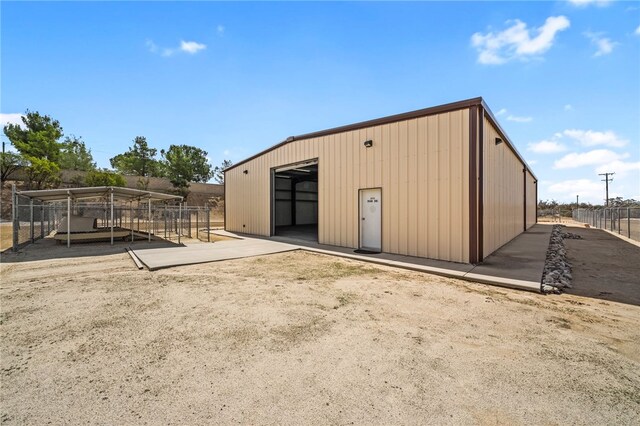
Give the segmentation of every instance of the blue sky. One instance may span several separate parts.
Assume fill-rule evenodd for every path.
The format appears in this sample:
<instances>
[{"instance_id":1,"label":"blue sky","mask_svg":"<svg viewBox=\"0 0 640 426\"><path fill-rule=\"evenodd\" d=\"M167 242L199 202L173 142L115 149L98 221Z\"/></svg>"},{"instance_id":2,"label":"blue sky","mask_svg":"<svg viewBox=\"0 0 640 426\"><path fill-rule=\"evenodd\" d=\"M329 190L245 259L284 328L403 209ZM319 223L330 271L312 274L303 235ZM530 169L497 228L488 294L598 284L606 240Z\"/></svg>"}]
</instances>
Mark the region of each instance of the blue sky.
<instances>
[{"instance_id":1,"label":"blue sky","mask_svg":"<svg viewBox=\"0 0 640 426\"><path fill-rule=\"evenodd\" d=\"M582 0L575 2L272 3L163 2L1 2L1 60L0 109L2 122L15 122L27 108L59 119L66 133L83 137L100 167L109 167L109 158L127 150L136 135L146 136L151 145L160 149L173 144L191 144L207 150L214 165L226 158L236 162L290 136L482 95L540 180L539 198L572 201L578 193L583 201L602 202L605 187L597 172L616 171L609 195L640 199L640 4L636 2Z\"/></svg>"}]
</instances>

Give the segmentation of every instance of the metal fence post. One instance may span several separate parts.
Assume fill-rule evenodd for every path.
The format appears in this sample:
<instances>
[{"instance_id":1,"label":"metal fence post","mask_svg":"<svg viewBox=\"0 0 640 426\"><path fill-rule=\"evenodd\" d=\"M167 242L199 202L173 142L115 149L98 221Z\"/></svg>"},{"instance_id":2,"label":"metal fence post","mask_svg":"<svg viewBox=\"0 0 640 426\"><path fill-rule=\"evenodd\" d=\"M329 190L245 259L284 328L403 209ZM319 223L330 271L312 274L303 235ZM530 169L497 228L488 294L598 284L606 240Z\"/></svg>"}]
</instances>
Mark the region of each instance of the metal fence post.
<instances>
[{"instance_id":1,"label":"metal fence post","mask_svg":"<svg viewBox=\"0 0 640 426\"><path fill-rule=\"evenodd\" d=\"M41 202L40 225L40 228L41 234L40 238L43 239L44 237L44 204L45 203Z\"/></svg>"},{"instance_id":2,"label":"metal fence post","mask_svg":"<svg viewBox=\"0 0 640 426\"><path fill-rule=\"evenodd\" d=\"M130 222L131 238L131 242L135 241L134 240L133 220L133 209L132 204L133 200L130 200L130 207L129 212L130 216L129 220Z\"/></svg>"},{"instance_id":3,"label":"metal fence post","mask_svg":"<svg viewBox=\"0 0 640 426\"><path fill-rule=\"evenodd\" d=\"M34 218L33 199L30 199L30 237L31 243L34 243Z\"/></svg>"},{"instance_id":4,"label":"metal fence post","mask_svg":"<svg viewBox=\"0 0 640 426\"><path fill-rule=\"evenodd\" d=\"M113 188L111 188L110 193L110 203L109 201L110 207L110 242L112 246L114 243L114 207L113 205L114 201L113 192Z\"/></svg>"},{"instance_id":5,"label":"metal fence post","mask_svg":"<svg viewBox=\"0 0 640 426\"><path fill-rule=\"evenodd\" d=\"M18 206L18 197L16 193L16 188L15 184L12 184L12 211L13 233L13 250L14 252L18 250L19 240L18 235L19 229Z\"/></svg>"},{"instance_id":6,"label":"metal fence post","mask_svg":"<svg viewBox=\"0 0 640 426\"><path fill-rule=\"evenodd\" d=\"M179 226L179 230L177 230L178 236L178 244L182 243L181 242L182 226L182 202L180 202L179 207L179 214L178 218Z\"/></svg>"},{"instance_id":7,"label":"metal fence post","mask_svg":"<svg viewBox=\"0 0 640 426\"><path fill-rule=\"evenodd\" d=\"M187 209L186 213L188 217L188 221L187 221L189 229L188 235L190 239L191 237L192 239L192 231L191 216L191 212Z\"/></svg>"},{"instance_id":8,"label":"metal fence post","mask_svg":"<svg viewBox=\"0 0 640 426\"><path fill-rule=\"evenodd\" d=\"M71 204L71 197L70 192L67 192L67 218L66 216L67 222L67 248L70 248L70 230Z\"/></svg>"},{"instance_id":9,"label":"metal fence post","mask_svg":"<svg viewBox=\"0 0 640 426\"><path fill-rule=\"evenodd\" d=\"M621 221L620 212L620 208L619 206L617 214L618 216L618 233L621 234Z\"/></svg>"},{"instance_id":10,"label":"metal fence post","mask_svg":"<svg viewBox=\"0 0 640 426\"><path fill-rule=\"evenodd\" d=\"M206 213L207 225L206 223L207 235L207 241L210 242L211 242L211 238L210 211L209 207L207 205Z\"/></svg>"},{"instance_id":11,"label":"metal fence post","mask_svg":"<svg viewBox=\"0 0 640 426\"><path fill-rule=\"evenodd\" d=\"M613 208L611 208L610 211L610 222L609 220L610 231L614 231L614 227L615 221Z\"/></svg>"},{"instance_id":12,"label":"metal fence post","mask_svg":"<svg viewBox=\"0 0 640 426\"><path fill-rule=\"evenodd\" d=\"M630 213L630 209L628 206L627 211L627 224L628 238L631 238L631 228Z\"/></svg>"}]
</instances>

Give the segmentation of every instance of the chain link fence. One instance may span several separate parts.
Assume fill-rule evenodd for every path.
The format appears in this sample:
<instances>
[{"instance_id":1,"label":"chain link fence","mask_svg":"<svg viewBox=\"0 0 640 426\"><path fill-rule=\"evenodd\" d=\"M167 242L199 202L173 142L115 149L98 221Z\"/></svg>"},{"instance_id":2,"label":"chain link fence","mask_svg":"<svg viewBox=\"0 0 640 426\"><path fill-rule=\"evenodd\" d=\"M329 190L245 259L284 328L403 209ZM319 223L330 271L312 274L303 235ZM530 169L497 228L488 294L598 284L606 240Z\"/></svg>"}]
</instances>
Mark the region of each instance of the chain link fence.
<instances>
[{"instance_id":1,"label":"chain link fence","mask_svg":"<svg viewBox=\"0 0 640 426\"><path fill-rule=\"evenodd\" d=\"M596 228L605 229L625 236L636 241L640 241L640 207L613 207L611 208L585 209L574 209L572 214L573 220L587 224L592 227Z\"/></svg>"},{"instance_id":2,"label":"chain link fence","mask_svg":"<svg viewBox=\"0 0 640 426\"><path fill-rule=\"evenodd\" d=\"M13 219L11 225L7 224L3 224L2 235L3 242L2 247L12 246L16 249L26 244L31 243L50 234L59 224L60 217L55 205L45 203L22 196L18 195L15 198L16 202L12 206L12 215Z\"/></svg>"},{"instance_id":3,"label":"chain link fence","mask_svg":"<svg viewBox=\"0 0 640 426\"><path fill-rule=\"evenodd\" d=\"M551 208L547 209L538 209L538 221L543 222L562 223L567 221L571 216L571 211L569 210L557 208Z\"/></svg>"},{"instance_id":4,"label":"chain link fence","mask_svg":"<svg viewBox=\"0 0 640 426\"><path fill-rule=\"evenodd\" d=\"M162 238L166 240L180 242L181 238L195 239L204 242L211 242L211 230L220 229L225 225L222 221L213 221L210 208L206 206L202 207L171 205L163 203L151 203L143 201L139 203L124 203L113 206L113 228L122 231L129 231L125 240ZM67 202L45 203L16 193L12 207L12 223L2 223L2 249L12 247L14 251L25 245L51 235L60 228L62 222L67 216ZM79 202L72 205L71 214L95 219L95 230L111 230L111 208L107 202Z\"/></svg>"}]
</instances>

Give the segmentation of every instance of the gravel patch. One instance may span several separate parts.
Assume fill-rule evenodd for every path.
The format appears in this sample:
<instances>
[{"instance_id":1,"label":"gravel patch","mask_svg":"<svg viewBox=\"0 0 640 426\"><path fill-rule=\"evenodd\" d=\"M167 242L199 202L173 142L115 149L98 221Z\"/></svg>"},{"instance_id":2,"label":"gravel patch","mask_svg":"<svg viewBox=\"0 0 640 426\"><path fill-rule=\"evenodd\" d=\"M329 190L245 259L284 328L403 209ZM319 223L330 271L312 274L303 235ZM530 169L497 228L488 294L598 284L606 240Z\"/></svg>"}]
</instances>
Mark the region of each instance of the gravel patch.
<instances>
[{"instance_id":1,"label":"gravel patch","mask_svg":"<svg viewBox=\"0 0 640 426\"><path fill-rule=\"evenodd\" d=\"M581 235L565 231L566 226L562 225L554 225L551 233L549 245L547 252L541 285L541 291L544 293L560 293L568 288L572 288L572 265L567 259L567 254L564 239L582 239Z\"/></svg>"}]
</instances>

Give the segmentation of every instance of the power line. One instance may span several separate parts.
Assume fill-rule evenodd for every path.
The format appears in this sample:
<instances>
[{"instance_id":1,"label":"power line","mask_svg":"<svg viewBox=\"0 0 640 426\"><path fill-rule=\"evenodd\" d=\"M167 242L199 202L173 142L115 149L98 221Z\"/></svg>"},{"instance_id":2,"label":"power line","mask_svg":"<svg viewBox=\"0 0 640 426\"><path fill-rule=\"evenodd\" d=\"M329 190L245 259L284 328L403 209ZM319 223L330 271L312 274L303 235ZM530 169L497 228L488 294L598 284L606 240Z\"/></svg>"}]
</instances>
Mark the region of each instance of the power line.
<instances>
[{"instance_id":1,"label":"power line","mask_svg":"<svg viewBox=\"0 0 640 426\"><path fill-rule=\"evenodd\" d=\"M598 175L602 176L606 177L600 181L604 181L606 185L606 197L605 199L606 203L606 207L608 207L609 203L609 182L614 180L608 176L616 174L613 172L608 172L606 173L602 173Z\"/></svg>"}]
</instances>

